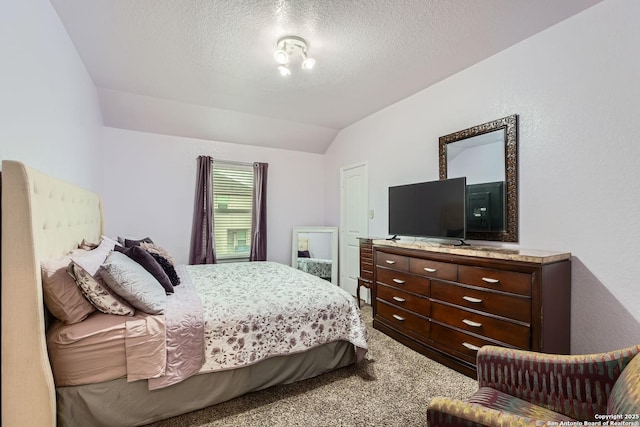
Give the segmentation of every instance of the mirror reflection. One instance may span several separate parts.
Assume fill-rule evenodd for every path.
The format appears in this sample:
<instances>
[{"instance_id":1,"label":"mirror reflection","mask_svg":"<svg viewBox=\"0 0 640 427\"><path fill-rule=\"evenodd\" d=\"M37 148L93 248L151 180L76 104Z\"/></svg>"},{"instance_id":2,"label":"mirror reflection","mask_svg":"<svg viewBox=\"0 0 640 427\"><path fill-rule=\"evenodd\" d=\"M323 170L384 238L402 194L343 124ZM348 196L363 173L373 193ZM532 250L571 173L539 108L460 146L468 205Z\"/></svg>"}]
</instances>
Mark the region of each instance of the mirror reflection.
<instances>
[{"instance_id":1,"label":"mirror reflection","mask_svg":"<svg viewBox=\"0 0 640 427\"><path fill-rule=\"evenodd\" d=\"M467 198L466 202L467 218L467 232L504 231L505 223L505 206L504 202L505 180L505 133L503 128L495 131L475 136L447 144L446 148L447 168L447 178L467 177Z\"/></svg>"},{"instance_id":2,"label":"mirror reflection","mask_svg":"<svg viewBox=\"0 0 640 427\"><path fill-rule=\"evenodd\" d=\"M338 281L337 272L338 272L337 243L337 227L296 227L293 229L292 250L292 265L293 267L329 281L337 285Z\"/></svg>"},{"instance_id":3,"label":"mirror reflection","mask_svg":"<svg viewBox=\"0 0 640 427\"><path fill-rule=\"evenodd\" d=\"M495 131L457 141L447 144L446 148L447 162L447 172L448 178L454 178L466 176L468 184L475 184L488 182L501 181L505 181L505 133L503 128Z\"/></svg>"},{"instance_id":4,"label":"mirror reflection","mask_svg":"<svg viewBox=\"0 0 640 427\"><path fill-rule=\"evenodd\" d=\"M467 177L467 196L466 205L467 226L466 239L518 242L518 200L517 177L518 172L517 151L517 115L512 115L453 133L439 138L439 157L440 179Z\"/></svg>"}]
</instances>

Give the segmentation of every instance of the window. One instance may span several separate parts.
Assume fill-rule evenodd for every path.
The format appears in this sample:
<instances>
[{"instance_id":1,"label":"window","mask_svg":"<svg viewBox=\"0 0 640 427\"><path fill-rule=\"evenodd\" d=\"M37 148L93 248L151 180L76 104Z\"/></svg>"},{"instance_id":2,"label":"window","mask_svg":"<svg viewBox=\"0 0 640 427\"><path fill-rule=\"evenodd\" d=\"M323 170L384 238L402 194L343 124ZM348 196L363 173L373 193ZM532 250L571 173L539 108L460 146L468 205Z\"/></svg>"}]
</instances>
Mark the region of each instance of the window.
<instances>
[{"instance_id":1,"label":"window","mask_svg":"<svg viewBox=\"0 0 640 427\"><path fill-rule=\"evenodd\" d=\"M213 162L213 196L215 241L216 255L219 260L232 260L249 259L251 242L252 201L253 181L253 165L242 165L220 162Z\"/></svg>"}]
</instances>

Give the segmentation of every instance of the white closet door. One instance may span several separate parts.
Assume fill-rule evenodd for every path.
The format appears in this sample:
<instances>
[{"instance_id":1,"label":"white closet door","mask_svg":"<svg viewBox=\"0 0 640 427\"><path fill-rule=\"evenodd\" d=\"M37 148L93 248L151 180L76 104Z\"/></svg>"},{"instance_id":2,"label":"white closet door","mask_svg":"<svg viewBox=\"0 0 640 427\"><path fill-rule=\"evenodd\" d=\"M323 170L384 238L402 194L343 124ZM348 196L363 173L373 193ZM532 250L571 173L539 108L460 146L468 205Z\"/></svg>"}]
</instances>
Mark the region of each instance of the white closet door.
<instances>
[{"instance_id":1,"label":"white closet door","mask_svg":"<svg viewBox=\"0 0 640 427\"><path fill-rule=\"evenodd\" d=\"M340 286L355 296L359 271L359 244L358 237L368 237L368 186L367 163L362 163L341 169L341 201L340 208L341 212L340 265ZM369 295L360 295L365 299L369 302Z\"/></svg>"}]
</instances>

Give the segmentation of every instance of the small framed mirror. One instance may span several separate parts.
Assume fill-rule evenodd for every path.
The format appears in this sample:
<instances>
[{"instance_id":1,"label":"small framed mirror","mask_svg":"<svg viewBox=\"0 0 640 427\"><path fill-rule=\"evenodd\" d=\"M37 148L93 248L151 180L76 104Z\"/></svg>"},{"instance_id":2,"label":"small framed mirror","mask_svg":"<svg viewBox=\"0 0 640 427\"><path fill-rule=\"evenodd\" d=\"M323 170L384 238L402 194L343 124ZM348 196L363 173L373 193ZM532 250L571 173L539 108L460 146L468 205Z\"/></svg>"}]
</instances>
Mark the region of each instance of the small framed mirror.
<instances>
[{"instance_id":1,"label":"small framed mirror","mask_svg":"<svg viewBox=\"0 0 640 427\"><path fill-rule=\"evenodd\" d=\"M446 135L439 138L439 165L440 179L455 178L465 176L467 180L467 189L466 212L467 222L466 239L513 242L518 242L518 121L517 114L506 117Z\"/></svg>"},{"instance_id":2,"label":"small framed mirror","mask_svg":"<svg viewBox=\"0 0 640 427\"><path fill-rule=\"evenodd\" d=\"M294 227L292 235L292 267L296 268L329 281L338 286L338 227Z\"/></svg>"}]
</instances>

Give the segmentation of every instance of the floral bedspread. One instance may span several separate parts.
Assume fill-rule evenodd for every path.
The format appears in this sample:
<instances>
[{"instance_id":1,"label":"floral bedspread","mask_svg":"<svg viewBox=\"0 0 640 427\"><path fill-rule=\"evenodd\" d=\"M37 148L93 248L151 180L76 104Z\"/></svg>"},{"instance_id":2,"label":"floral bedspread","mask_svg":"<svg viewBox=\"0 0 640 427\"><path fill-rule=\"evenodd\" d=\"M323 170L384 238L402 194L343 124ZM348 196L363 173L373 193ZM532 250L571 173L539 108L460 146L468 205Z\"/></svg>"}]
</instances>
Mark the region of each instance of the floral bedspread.
<instances>
[{"instance_id":1,"label":"floral bedspread","mask_svg":"<svg viewBox=\"0 0 640 427\"><path fill-rule=\"evenodd\" d=\"M329 342L343 340L352 342L360 361L367 352L367 330L354 298L343 290L327 281L282 264L271 262L246 262L225 264L187 266L188 273L200 296L204 309L205 331L205 362L200 372L233 369L252 364L273 356L298 353Z\"/></svg>"}]
</instances>

